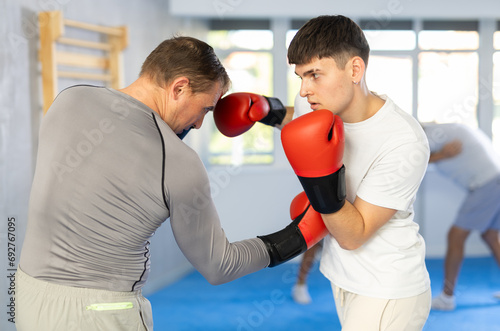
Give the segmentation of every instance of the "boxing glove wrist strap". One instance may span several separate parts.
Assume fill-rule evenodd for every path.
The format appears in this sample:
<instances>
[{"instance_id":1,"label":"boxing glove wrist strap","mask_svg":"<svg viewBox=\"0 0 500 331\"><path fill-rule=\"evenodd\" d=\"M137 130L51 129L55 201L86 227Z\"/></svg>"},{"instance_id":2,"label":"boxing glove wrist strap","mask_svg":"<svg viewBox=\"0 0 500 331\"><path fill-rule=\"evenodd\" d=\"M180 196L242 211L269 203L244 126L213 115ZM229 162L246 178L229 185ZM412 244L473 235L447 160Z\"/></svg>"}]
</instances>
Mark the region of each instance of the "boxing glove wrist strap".
<instances>
[{"instance_id":1,"label":"boxing glove wrist strap","mask_svg":"<svg viewBox=\"0 0 500 331\"><path fill-rule=\"evenodd\" d=\"M285 228L275 233L263 236L258 236L265 244L270 256L270 263L268 267L273 267L281 264L299 255L307 250L307 244L297 225L299 220L296 220Z\"/></svg>"},{"instance_id":2,"label":"boxing glove wrist strap","mask_svg":"<svg viewBox=\"0 0 500 331\"><path fill-rule=\"evenodd\" d=\"M326 176L310 178L311 177L304 177L298 176L298 177L311 204L316 211L323 214L335 213L342 208L345 202L346 193L345 182L345 167L343 166L336 172Z\"/></svg>"},{"instance_id":3,"label":"boxing glove wrist strap","mask_svg":"<svg viewBox=\"0 0 500 331\"><path fill-rule=\"evenodd\" d=\"M278 98L269 97L265 97L269 104L270 109L268 114L263 118L258 122L271 126L273 126L280 125L282 122L286 114L286 109Z\"/></svg>"}]
</instances>

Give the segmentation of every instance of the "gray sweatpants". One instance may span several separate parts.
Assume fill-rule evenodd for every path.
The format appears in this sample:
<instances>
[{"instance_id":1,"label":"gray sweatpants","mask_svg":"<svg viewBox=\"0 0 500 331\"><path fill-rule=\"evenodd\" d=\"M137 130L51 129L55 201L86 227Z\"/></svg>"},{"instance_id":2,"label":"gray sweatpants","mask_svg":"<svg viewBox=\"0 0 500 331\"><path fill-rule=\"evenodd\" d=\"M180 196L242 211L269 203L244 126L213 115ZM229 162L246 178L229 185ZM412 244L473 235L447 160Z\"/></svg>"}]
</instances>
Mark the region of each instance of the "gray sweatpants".
<instances>
[{"instance_id":1,"label":"gray sweatpants","mask_svg":"<svg viewBox=\"0 0 500 331\"><path fill-rule=\"evenodd\" d=\"M153 330L153 323L151 306L149 301L143 297L140 290L132 292L122 292L72 287L54 284L36 279L28 275L19 268L16 274L16 327L18 331L95 331L99 330L148 331Z\"/></svg>"}]
</instances>

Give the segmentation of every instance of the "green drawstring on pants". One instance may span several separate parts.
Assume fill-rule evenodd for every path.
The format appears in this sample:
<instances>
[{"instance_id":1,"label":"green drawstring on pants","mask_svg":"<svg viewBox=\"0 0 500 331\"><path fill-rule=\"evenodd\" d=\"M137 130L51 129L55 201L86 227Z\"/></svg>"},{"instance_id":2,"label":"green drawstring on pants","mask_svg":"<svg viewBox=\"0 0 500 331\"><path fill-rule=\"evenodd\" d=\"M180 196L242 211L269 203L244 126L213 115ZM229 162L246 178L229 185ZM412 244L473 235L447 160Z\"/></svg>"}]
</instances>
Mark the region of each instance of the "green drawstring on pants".
<instances>
[{"instance_id":1,"label":"green drawstring on pants","mask_svg":"<svg viewBox=\"0 0 500 331\"><path fill-rule=\"evenodd\" d=\"M129 309L133 308L133 303L131 302L119 302L117 303L104 303L92 304L88 306L86 306L86 310L102 311L113 310L118 310Z\"/></svg>"}]
</instances>

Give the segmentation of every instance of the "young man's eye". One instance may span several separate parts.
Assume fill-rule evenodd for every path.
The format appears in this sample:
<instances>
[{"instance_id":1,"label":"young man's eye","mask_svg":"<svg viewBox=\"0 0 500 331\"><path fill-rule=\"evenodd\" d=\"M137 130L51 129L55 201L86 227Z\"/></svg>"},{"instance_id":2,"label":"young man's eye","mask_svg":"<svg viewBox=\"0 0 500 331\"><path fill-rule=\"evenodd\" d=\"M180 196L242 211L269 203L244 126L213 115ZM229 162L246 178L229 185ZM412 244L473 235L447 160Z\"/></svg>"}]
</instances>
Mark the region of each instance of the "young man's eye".
<instances>
[{"instance_id":1,"label":"young man's eye","mask_svg":"<svg viewBox=\"0 0 500 331\"><path fill-rule=\"evenodd\" d=\"M310 80L314 80L319 78L319 74L313 73L311 73L309 77Z\"/></svg>"}]
</instances>

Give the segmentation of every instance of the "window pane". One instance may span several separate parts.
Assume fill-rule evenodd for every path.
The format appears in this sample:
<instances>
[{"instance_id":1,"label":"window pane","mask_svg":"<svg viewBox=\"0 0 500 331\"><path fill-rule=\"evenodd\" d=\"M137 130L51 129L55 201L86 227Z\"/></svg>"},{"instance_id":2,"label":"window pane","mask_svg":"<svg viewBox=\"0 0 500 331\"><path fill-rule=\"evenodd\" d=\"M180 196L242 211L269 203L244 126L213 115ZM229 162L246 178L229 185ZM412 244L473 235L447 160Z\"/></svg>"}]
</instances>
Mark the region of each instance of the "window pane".
<instances>
[{"instance_id":1,"label":"window pane","mask_svg":"<svg viewBox=\"0 0 500 331\"><path fill-rule=\"evenodd\" d=\"M292 40L298 31L299 30L288 30L286 34L286 46L287 50Z\"/></svg>"},{"instance_id":2,"label":"window pane","mask_svg":"<svg viewBox=\"0 0 500 331\"><path fill-rule=\"evenodd\" d=\"M500 50L500 31L498 31L494 33L494 48L498 50Z\"/></svg>"},{"instance_id":3,"label":"window pane","mask_svg":"<svg viewBox=\"0 0 500 331\"><path fill-rule=\"evenodd\" d=\"M242 135L237 137L231 138L226 137L218 132L214 125L214 131L211 137L209 148L210 155L209 160L210 164L224 165L231 164L235 165L248 164L268 164L274 161L273 149L274 150L273 128L257 122L251 129Z\"/></svg>"},{"instance_id":4,"label":"window pane","mask_svg":"<svg viewBox=\"0 0 500 331\"><path fill-rule=\"evenodd\" d=\"M295 65L289 65L287 73L287 92L288 96L287 105L294 105L295 96L299 92L301 81L299 77L295 73ZM299 30L294 29L292 30L288 30L286 34L286 48L288 48L293 38Z\"/></svg>"},{"instance_id":5,"label":"window pane","mask_svg":"<svg viewBox=\"0 0 500 331\"><path fill-rule=\"evenodd\" d=\"M369 59L369 63L366 74L367 84L369 89L379 94L386 94L402 109L411 114L412 112L412 75L412 60L410 56L385 56L371 55Z\"/></svg>"},{"instance_id":6,"label":"window pane","mask_svg":"<svg viewBox=\"0 0 500 331\"><path fill-rule=\"evenodd\" d=\"M295 73L295 65L289 65L288 71L287 74L287 88L288 96L287 105L294 105L295 97L297 93L299 93L300 88L301 84L301 79Z\"/></svg>"},{"instance_id":7,"label":"window pane","mask_svg":"<svg viewBox=\"0 0 500 331\"><path fill-rule=\"evenodd\" d=\"M494 108L492 128L493 142L494 147L496 151L500 153L500 52L495 52L493 59L493 92Z\"/></svg>"},{"instance_id":8,"label":"window pane","mask_svg":"<svg viewBox=\"0 0 500 331\"><path fill-rule=\"evenodd\" d=\"M266 30L220 30L218 31L208 31L207 42L215 49L225 50L232 49L266 50L273 49L273 35L272 31Z\"/></svg>"},{"instance_id":9,"label":"window pane","mask_svg":"<svg viewBox=\"0 0 500 331\"><path fill-rule=\"evenodd\" d=\"M479 48L479 37L478 32L474 31L421 31L419 34L419 47L424 50L430 50L434 49L439 50L474 50Z\"/></svg>"},{"instance_id":10,"label":"window pane","mask_svg":"<svg viewBox=\"0 0 500 331\"><path fill-rule=\"evenodd\" d=\"M272 57L271 53L265 52L233 52L224 57L219 57L225 68L232 82L231 90L238 92L249 92L267 95L272 95L273 92L272 87Z\"/></svg>"},{"instance_id":11,"label":"window pane","mask_svg":"<svg viewBox=\"0 0 500 331\"><path fill-rule=\"evenodd\" d=\"M370 46L370 50L411 50L415 49L416 43L416 36L414 31L378 30L365 30L364 32L367 40Z\"/></svg>"},{"instance_id":12,"label":"window pane","mask_svg":"<svg viewBox=\"0 0 500 331\"><path fill-rule=\"evenodd\" d=\"M259 123L257 123L252 129L240 136L232 138L226 137L220 133L214 125L209 146L209 162L212 164L268 164L274 162L274 145L273 128ZM267 52L232 52L225 56L219 56L232 82L231 92L250 92L269 96L273 94L272 87L272 55Z\"/></svg>"},{"instance_id":13,"label":"window pane","mask_svg":"<svg viewBox=\"0 0 500 331\"><path fill-rule=\"evenodd\" d=\"M419 73L418 86L419 90L418 105L418 119L423 122L430 122L435 121L439 123L447 123L451 122L462 123L477 127L477 118L476 113L477 109L478 83L478 58L477 53L456 53L424 52L419 55Z\"/></svg>"}]
</instances>

